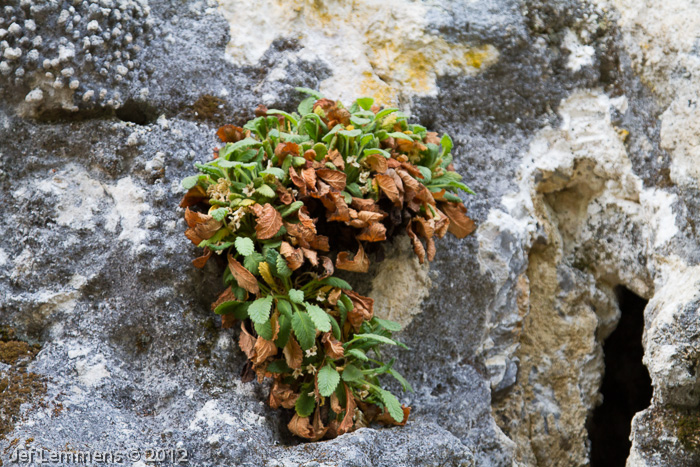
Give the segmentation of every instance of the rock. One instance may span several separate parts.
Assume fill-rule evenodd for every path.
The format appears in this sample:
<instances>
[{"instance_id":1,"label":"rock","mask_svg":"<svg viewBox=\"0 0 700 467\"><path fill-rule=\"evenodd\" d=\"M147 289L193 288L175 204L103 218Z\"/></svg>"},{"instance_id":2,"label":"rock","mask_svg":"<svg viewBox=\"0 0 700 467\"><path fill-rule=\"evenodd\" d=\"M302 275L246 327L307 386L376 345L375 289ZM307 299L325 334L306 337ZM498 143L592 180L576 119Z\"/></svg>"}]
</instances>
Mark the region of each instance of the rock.
<instances>
[{"instance_id":1,"label":"rock","mask_svg":"<svg viewBox=\"0 0 700 467\"><path fill-rule=\"evenodd\" d=\"M625 0L365 1L351 7L338 2L241 2L133 0L67 1L9 0L0 14L0 227L0 325L12 325L19 341L42 344L24 372L45 379L45 388L31 392L0 444L0 459L6 463L16 445L59 450L78 445L95 450L185 449L191 465L350 466L478 465L482 466L587 465L589 461L588 418L602 399L603 344L620 320L615 288L622 285L646 300L644 358L655 392L650 406L631 421L630 467L698 464L698 329L700 282L697 92L696 32L700 19L690 0L633 2ZM406 427L362 429L330 441L304 444L292 439L286 429L289 414L266 407L267 384L243 383L238 376L246 360L235 343L237 331L222 328L208 306L221 291L219 257L199 271L190 264L196 253L184 236L180 179L193 173L192 163L210 158L217 124L245 122L259 103L292 111L300 98L295 85L319 89L334 99L373 94L381 104L402 106L422 125L453 136L456 154L454 165L477 194L465 200L478 232L465 240L444 237L430 269L418 265L401 238L365 279L349 278L377 300L377 314L399 320L405 326L400 336L412 350L395 351L397 366L417 391L401 397L414 411Z\"/></svg>"}]
</instances>

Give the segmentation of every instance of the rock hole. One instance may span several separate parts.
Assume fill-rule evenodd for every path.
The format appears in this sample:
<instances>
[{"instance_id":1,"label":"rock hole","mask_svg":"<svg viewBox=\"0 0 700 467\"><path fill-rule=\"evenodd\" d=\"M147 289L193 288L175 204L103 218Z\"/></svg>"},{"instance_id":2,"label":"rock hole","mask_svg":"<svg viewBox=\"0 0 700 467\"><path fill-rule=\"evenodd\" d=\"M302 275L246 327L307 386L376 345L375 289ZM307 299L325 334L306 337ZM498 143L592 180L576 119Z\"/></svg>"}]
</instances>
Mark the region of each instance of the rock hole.
<instances>
[{"instance_id":1,"label":"rock hole","mask_svg":"<svg viewBox=\"0 0 700 467\"><path fill-rule=\"evenodd\" d=\"M601 389L604 400L602 404L594 410L588 428L591 445L590 467L625 466L631 447L629 438L632 418L638 412L648 407L652 396L651 380L647 370L642 361L643 353L642 338L644 327L644 310L648 302L624 287L619 286L616 291L621 317L615 330L605 341L603 347L604 353L605 373Z\"/></svg>"},{"instance_id":2,"label":"rock hole","mask_svg":"<svg viewBox=\"0 0 700 467\"><path fill-rule=\"evenodd\" d=\"M128 100L120 108L115 111L115 116L125 122L131 122L140 125L144 125L155 122L157 118L157 112L147 104L138 102L132 100Z\"/></svg>"}]
</instances>

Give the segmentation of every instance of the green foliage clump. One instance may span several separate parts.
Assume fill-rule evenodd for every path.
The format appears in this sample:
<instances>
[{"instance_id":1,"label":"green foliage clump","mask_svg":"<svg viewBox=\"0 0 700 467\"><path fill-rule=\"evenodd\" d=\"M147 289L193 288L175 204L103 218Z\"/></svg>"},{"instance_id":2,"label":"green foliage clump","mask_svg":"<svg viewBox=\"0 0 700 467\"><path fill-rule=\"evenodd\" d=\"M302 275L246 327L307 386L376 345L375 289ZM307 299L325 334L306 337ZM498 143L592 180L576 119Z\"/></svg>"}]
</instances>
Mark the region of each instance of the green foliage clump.
<instances>
[{"instance_id":1,"label":"green foliage clump","mask_svg":"<svg viewBox=\"0 0 700 467\"><path fill-rule=\"evenodd\" d=\"M361 273L368 272L370 261L367 251L405 230L421 263L435 256L435 240L450 232L461 238L475 229L457 192L471 192L452 167L452 141L447 134L441 138L420 125L409 123L406 115L394 108L380 109L371 98L360 98L347 108L310 90L300 88L307 96L293 113L259 107L255 118L243 126L225 125L216 133L224 143L210 162L194 164L200 173L182 180L187 192L180 205L186 207L187 237L205 252L193 264L202 268L213 254L227 259L223 277L226 289L212 306L226 328L240 320L239 345L248 358L247 377L273 378L268 404L296 411L288 426L295 435L312 440L336 436L374 422L405 425L410 410L381 385L385 374L398 380L405 390L412 390L409 383L393 367L395 360L382 358L381 345L406 347L392 336L401 326L374 316L373 299L357 294L346 281L334 275L336 269Z\"/></svg>"}]
</instances>

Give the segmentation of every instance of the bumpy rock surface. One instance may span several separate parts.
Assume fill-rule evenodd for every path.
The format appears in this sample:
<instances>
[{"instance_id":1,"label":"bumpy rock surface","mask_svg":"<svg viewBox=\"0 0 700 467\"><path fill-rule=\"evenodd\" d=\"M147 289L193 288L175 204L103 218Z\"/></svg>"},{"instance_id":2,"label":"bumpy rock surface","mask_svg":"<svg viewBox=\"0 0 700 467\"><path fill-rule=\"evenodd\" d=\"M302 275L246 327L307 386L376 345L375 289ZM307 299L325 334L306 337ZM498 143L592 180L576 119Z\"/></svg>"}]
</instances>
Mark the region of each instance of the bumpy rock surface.
<instances>
[{"instance_id":1,"label":"bumpy rock surface","mask_svg":"<svg viewBox=\"0 0 700 467\"><path fill-rule=\"evenodd\" d=\"M69 450L186 449L190 465L343 466L569 466L589 464L588 417L601 400L604 339L615 329L620 313L614 291L621 284L650 302L645 310L644 361L655 389L652 405L634 418L629 466L691 466L700 463L700 340L700 163L699 56L700 13L694 1L568 0L417 1L381 0L312 2L231 0L8 0L0 6L0 321L32 350L19 371L5 360L0 366L0 397L9 378L31 375L34 390L22 392L21 409L0 413L0 458L6 466L17 447ZM443 239L429 271L420 267L401 240L362 287L378 301L377 313L403 322L402 339L414 350L400 353L400 369L417 391L402 398L415 409L407 427L363 429L328 442L300 445L286 433L286 415L265 406L267 387L238 379L245 357L208 306L221 290L220 267L212 260L203 271L190 266L196 252L183 235L180 182L215 146L214 130L220 122L244 123L258 103L291 111L300 97L294 86L316 87L333 99L372 94L381 102L408 108L418 122L454 137L457 169L478 194L466 201L479 231L467 240Z\"/></svg>"}]
</instances>

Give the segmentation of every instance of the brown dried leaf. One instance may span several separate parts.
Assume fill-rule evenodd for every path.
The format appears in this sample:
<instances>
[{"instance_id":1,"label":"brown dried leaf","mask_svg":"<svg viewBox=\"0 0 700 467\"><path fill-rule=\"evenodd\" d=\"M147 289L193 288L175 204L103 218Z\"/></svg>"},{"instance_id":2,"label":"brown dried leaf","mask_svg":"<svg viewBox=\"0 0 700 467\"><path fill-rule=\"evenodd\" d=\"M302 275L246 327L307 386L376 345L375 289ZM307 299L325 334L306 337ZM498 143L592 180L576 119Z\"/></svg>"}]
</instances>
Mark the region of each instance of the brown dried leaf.
<instances>
[{"instance_id":1,"label":"brown dried leaf","mask_svg":"<svg viewBox=\"0 0 700 467\"><path fill-rule=\"evenodd\" d=\"M328 237L319 235L313 238L310 243L310 246L314 249L325 252L329 251L329 241Z\"/></svg>"},{"instance_id":2,"label":"brown dried leaf","mask_svg":"<svg viewBox=\"0 0 700 467\"><path fill-rule=\"evenodd\" d=\"M347 175L341 171L325 168L316 170L316 174L323 180L329 184L332 188L338 191L344 190L346 186Z\"/></svg>"},{"instance_id":3,"label":"brown dried leaf","mask_svg":"<svg viewBox=\"0 0 700 467\"><path fill-rule=\"evenodd\" d=\"M304 181L308 189L314 191L316 190L316 183L317 181L316 170L312 168L305 168L301 170L301 177Z\"/></svg>"},{"instance_id":4,"label":"brown dried leaf","mask_svg":"<svg viewBox=\"0 0 700 467\"><path fill-rule=\"evenodd\" d=\"M472 233L475 229L475 222L466 215L467 209L462 203L455 203L451 202L449 203L441 203L440 208L450 220L449 228L449 232L456 236L458 238L463 238Z\"/></svg>"},{"instance_id":5,"label":"brown dried leaf","mask_svg":"<svg viewBox=\"0 0 700 467\"><path fill-rule=\"evenodd\" d=\"M320 414L321 408L320 406L317 406L314 417L313 425L314 437L312 440L315 441L321 439L325 435L328 430L328 428L323 425Z\"/></svg>"},{"instance_id":6,"label":"brown dried leaf","mask_svg":"<svg viewBox=\"0 0 700 467\"><path fill-rule=\"evenodd\" d=\"M322 341L325 351L327 355L334 359L338 359L344 357L344 350L343 345L329 332L325 332L327 333L323 334Z\"/></svg>"},{"instance_id":7,"label":"brown dried leaf","mask_svg":"<svg viewBox=\"0 0 700 467\"><path fill-rule=\"evenodd\" d=\"M280 329L279 318L280 315L278 311L275 311L272 315L270 319L272 332L273 334L271 340L273 341L277 339L278 338Z\"/></svg>"},{"instance_id":8,"label":"brown dried leaf","mask_svg":"<svg viewBox=\"0 0 700 467\"><path fill-rule=\"evenodd\" d=\"M411 240L415 254L419 257L418 258L421 265L425 262L425 249L419 238L417 236L412 229L410 222L406 227L406 230Z\"/></svg>"},{"instance_id":9,"label":"brown dried leaf","mask_svg":"<svg viewBox=\"0 0 700 467\"><path fill-rule=\"evenodd\" d=\"M337 304L338 300L339 299L342 292L343 291L339 288L334 288L328 295L327 299L328 303L334 306Z\"/></svg>"},{"instance_id":10,"label":"brown dried leaf","mask_svg":"<svg viewBox=\"0 0 700 467\"><path fill-rule=\"evenodd\" d=\"M280 407L288 409L293 409L299 394L294 392L289 385L283 383L277 379L275 379L270 391L268 402L271 408L276 409Z\"/></svg>"},{"instance_id":11,"label":"brown dried leaf","mask_svg":"<svg viewBox=\"0 0 700 467\"><path fill-rule=\"evenodd\" d=\"M295 248L286 241L281 244L280 248L280 252L285 258L291 270L295 270L302 266L304 262L304 256L300 248Z\"/></svg>"},{"instance_id":12,"label":"brown dried leaf","mask_svg":"<svg viewBox=\"0 0 700 467\"><path fill-rule=\"evenodd\" d=\"M304 152L303 156L306 160L311 161L315 161L317 155L314 149L309 149Z\"/></svg>"},{"instance_id":13,"label":"brown dried leaf","mask_svg":"<svg viewBox=\"0 0 700 467\"><path fill-rule=\"evenodd\" d=\"M335 149L326 155L325 160L330 162L340 170L344 170L345 166L344 160L342 156L338 150Z\"/></svg>"},{"instance_id":14,"label":"brown dried leaf","mask_svg":"<svg viewBox=\"0 0 700 467\"><path fill-rule=\"evenodd\" d=\"M208 248L204 248L204 254L201 256L197 258L192 261L193 265L198 268L203 268L206 264L209 259L212 255L212 251Z\"/></svg>"},{"instance_id":15,"label":"brown dried leaf","mask_svg":"<svg viewBox=\"0 0 700 467\"><path fill-rule=\"evenodd\" d=\"M188 226L188 227L192 228L199 224L207 222L212 216L193 211L186 207L185 214L185 220Z\"/></svg>"},{"instance_id":16,"label":"brown dried leaf","mask_svg":"<svg viewBox=\"0 0 700 467\"><path fill-rule=\"evenodd\" d=\"M190 189L189 189L182 199L180 203L180 207L186 207L193 206L203 201L208 199L209 197L203 187L197 185Z\"/></svg>"},{"instance_id":17,"label":"brown dried leaf","mask_svg":"<svg viewBox=\"0 0 700 467\"><path fill-rule=\"evenodd\" d=\"M277 156L281 164L285 157L290 154L293 156L299 156L299 145L295 143L291 142L287 142L285 143L281 142L277 144L274 152L275 156Z\"/></svg>"},{"instance_id":18,"label":"brown dried leaf","mask_svg":"<svg viewBox=\"0 0 700 467\"><path fill-rule=\"evenodd\" d=\"M374 171L378 173L382 173L382 174L386 172L388 168L387 159L383 155L379 154L371 154L365 157L365 161L370 167Z\"/></svg>"},{"instance_id":19,"label":"brown dried leaf","mask_svg":"<svg viewBox=\"0 0 700 467\"><path fill-rule=\"evenodd\" d=\"M336 261L336 268L354 272L367 272L370 264L369 260L365 253L361 243L359 243L358 251L357 252L352 260L349 259L349 252L342 252L338 253Z\"/></svg>"},{"instance_id":20,"label":"brown dried leaf","mask_svg":"<svg viewBox=\"0 0 700 467\"><path fill-rule=\"evenodd\" d=\"M426 239L433 237L434 233L434 229L428 220L422 217L418 217L413 220L413 224L414 230L417 234Z\"/></svg>"},{"instance_id":21,"label":"brown dried leaf","mask_svg":"<svg viewBox=\"0 0 700 467\"><path fill-rule=\"evenodd\" d=\"M296 340L294 336L290 335L286 345L284 346L283 352L287 365L292 369L297 369L301 368L303 357L303 352L299 344Z\"/></svg>"},{"instance_id":22,"label":"brown dried leaf","mask_svg":"<svg viewBox=\"0 0 700 467\"><path fill-rule=\"evenodd\" d=\"M330 395L330 400L331 410L337 414L343 413L342 412L342 408L339 401L338 397L335 391Z\"/></svg>"},{"instance_id":23,"label":"brown dried leaf","mask_svg":"<svg viewBox=\"0 0 700 467\"><path fill-rule=\"evenodd\" d=\"M353 418L356 406L356 404L352 393L350 389L346 383L342 383L344 387L346 398L346 407L345 409L346 413L338 429L338 434L340 435L352 431L354 423Z\"/></svg>"},{"instance_id":24,"label":"brown dried leaf","mask_svg":"<svg viewBox=\"0 0 700 467\"><path fill-rule=\"evenodd\" d=\"M337 192L330 192L320 200L322 201L327 211L327 221L347 222L351 221L349 208L345 202L343 195Z\"/></svg>"},{"instance_id":25,"label":"brown dried leaf","mask_svg":"<svg viewBox=\"0 0 700 467\"><path fill-rule=\"evenodd\" d=\"M436 253L436 248L435 241L433 237L432 237L427 240L427 257L428 261L433 261L434 258Z\"/></svg>"},{"instance_id":26,"label":"brown dried leaf","mask_svg":"<svg viewBox=\"0 0 700 467\"><path fill-rule=\"evenodd\" d=\"M321 280L324 279L333 275L335 269L333 265L333 263L331 259L325 256L320 256L325 273L317 279Z\"/></svg>"},{"instance_id":27,"label":"brown dried leaf","mask_svg":"<svg viewBox=\"0 0 700 467\"><path fill-rule=\"evenodd\" d=\"M221 316L222 328L225 329L232 328L235 323L237 320L234 314L227 314Z\"/></svg>"},{"instance_id":28,"label":"brown dried leaf","mask_svg":"<svg viewBox=\"0 0 700 467\"><path fill-rule=\"evenodd\" d=\"M424 141L426 144L431 143L437 145L441 144L440 143L440 137L439 139L436 132L427 132Z\"/></svg>"},{"instance_id":29,"label":"brown dried leaf","mask_svg":"<svg viewBox=\"0 0 700 467\"><path fill-rule=\"evenodd\" d=\"M227 258L230 271L240 287L253 294L258 295L259 293L259 289L258 282L254 275L249 271L229 253Z\"/></svg>"},{"instance_id":30,"label":"brown dried leaf","mask_svg":"<svg viewBox=\"0 0 700 467\"><path fill-rule=\"evenodd\" d=\"M266 340L259 335L254 346L255 355L252 361L254 365L259 365L266 361L270 357L276 355L277 351L277 347L273 341Z\"/></svg>"},{"instance_id":31,"label":"brown dried leaf","mask_svg":"<svg viewBox=\"0 0 700 467\"><path fill-rule=\"evenodd\" d=\"M360 295L353 291L343 291L350 298L354 305L353 310L348 312L348 320L357 331L360 327L363 321L370 321L374 315L373 311L374 299Z\"/></svg>"},{"instance_id":32,"label":"brown dried leaf","mask_svg":"<svg viewBox=\"0 0 700 467\"><path fill-rule=\"evenodd\" d=\"M250 131L231 124L226 124L218 129L216 134L220 138L222 142L229 143L234 143L239 141L243 139L250 134Z\"/></svg>"},{"instance_id":33,"label":"brown dried leaf","mask_svg":"<svg viewBox=\"0 0 700 467\"><path fill-rule=\"evenodd\" d=\"M259 204L252 205L252 209L257 217L255 228L258 239L263 240L274 237L279 231L283 224L282 218L279 212L270 204L266 203L262 208Z\"/></svg>"},{"instance_id":34,"label":"brown dried leaf","mask_svg":"<svg viewBox=\"0 0 700 467\"><path fill-rule=\"evenodd\" d=\"M362 211L368 211L382 213L381 209L379 207L373 199L368 199L358 198L352 197L351 207L355 209L359 212Z\"/></svg>"},{"instance_id":35,"label":"brown dried leaf","mask_svg":"<svg viewBox=\"0 0 700 467\"><path fill-rule=\"evenodd\" d=\"M317 266L318 264L318 256L317 251L301 247L301 251L302 249L303 254L310 262L313 266Z\"/></svg>"},{"instance_id":36,"label":"brown dried leaf","mask_svg":"<svg viewBox=\"0 0 700 467\"><path fill-rule=\"evenodd\" d=\"M377 242L386 240L386 229L384 225L378 222L375 222L364 229L356 238L359 240L371 242Z\"/></svg>"},{"instance_id":37,"label":"brown dried leaf","mask_svg":"<svg viewBox=\"0 0 700 467\"><path fill-rule=\"evenodd\" d=\"M223 224L212 217L207 215L206 217L208 218L205 222L199 223L192 228L196 236L202 239L209 239L221 228Z\"/></svg>"},{"instance_id":38,"label":"brown dried leaf","mask_svg":"<svg viewBox=\"0 0 700 467\"><path fill-rule=\"evenodd\" d=\"M300 189L300 193L305 196L306 192L306 183L299 175L293 167L290 167L289 170L290 179L295 186Z\"/></svg>"},{"instance_id":39,"label":"brown dried leaf","mask_svg":"<svg viewBox=\"0 0 700 467\"><path fill-rule=\"evenodd\" d=\"M220 294L216 301L211 304L211 310L213 311L221 304L225 302L232 301L238 301L232 291L232 288L229 286Z\"/></svg>"},{"instance_id":40,"label":"brown dried leaf","mask_svg":"<svg viewBox=\"0 0 700 467\"><path fill-rule=\"evenodd\" d=\"M255 338L246 330L244 322L241 322L241 332L239 338L239 346L246 356L251 360L255 357L254 348L256 342Z\"/></svg>"},{"instance_id":41,"label":"brown dried leaf","mask_svg":"<svg viewBox=\"0 0 700 467\"><path fill-rule=\"evenodd\" d=\"M399 190L394 180L390 175L384 174L377 174L375 177L375 181L381 190L395 205L399 206L403 203L400 195Z\"/></svg>"},{"instance_id":42,"label":"brown dried leaf","mask_svg":"<svg viewBox=\"0 0 700 467\"><path fill-rule=\"evenodd\" d=\"M302 438L309 439L314 439L314 430L311 425L309 417L301 417L295 413L293 417L287 426L291 433Z\"/></svg>"},{"instance_id":43,"label":"brown dried leaf","mask_svg":"<svg viewBox=\"0 0 700 467\"><path fill-rule=\"evenodd\" d=\"M403 426L407 423L411 408L404 405L400 408L402 408L404 415L402 422L397 422L393 418L389 413L386 407L383 412L376 417L375 421L376 421L385 425L390 425Z\"/></svg>"}]
</instances>

